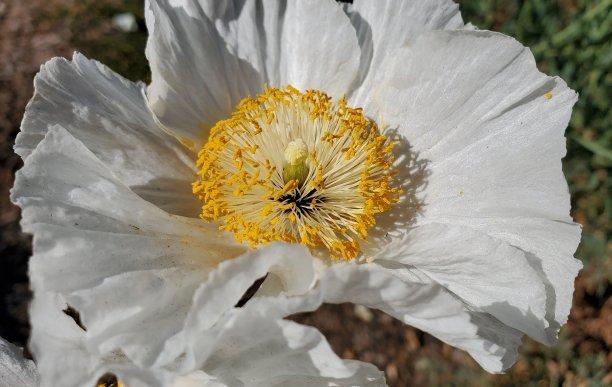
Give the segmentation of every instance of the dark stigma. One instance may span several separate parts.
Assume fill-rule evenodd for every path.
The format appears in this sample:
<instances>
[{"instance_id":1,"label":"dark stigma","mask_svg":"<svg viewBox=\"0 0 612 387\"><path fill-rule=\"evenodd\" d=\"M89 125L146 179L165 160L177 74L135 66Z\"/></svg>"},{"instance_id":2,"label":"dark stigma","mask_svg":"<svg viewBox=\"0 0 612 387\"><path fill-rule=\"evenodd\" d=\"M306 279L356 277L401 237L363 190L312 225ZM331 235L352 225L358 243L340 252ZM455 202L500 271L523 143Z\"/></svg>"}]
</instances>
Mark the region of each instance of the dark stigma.
<instances>
[{"instance_id":1,"label":"dark stigma","mask_svg":"<svg viewBox=\"0 0 612 387\"><path fill-rule=\"evenodd\" d=\"M284 204L295 203L297 210L298 208L297 215L307 214L313 212L316 208L313 204L313 198L315 205L323 202L326 200L323 197L317 196L317 189L311 189L307 194L302 196L302 192L301 188L298 188L289 193L282 196L277 201ZM289 209L283 211L287 214L293 212Z\"/></svg>"}]
</instances>

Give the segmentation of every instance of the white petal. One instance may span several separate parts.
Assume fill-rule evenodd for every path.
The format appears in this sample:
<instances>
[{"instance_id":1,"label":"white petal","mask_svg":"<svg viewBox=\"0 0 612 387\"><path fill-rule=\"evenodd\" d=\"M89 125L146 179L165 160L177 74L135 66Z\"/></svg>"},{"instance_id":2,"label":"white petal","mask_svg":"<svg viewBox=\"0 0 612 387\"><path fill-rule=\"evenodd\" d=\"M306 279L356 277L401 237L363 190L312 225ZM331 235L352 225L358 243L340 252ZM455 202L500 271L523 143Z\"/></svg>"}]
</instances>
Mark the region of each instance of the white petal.
<instances>
[{"instance_id":1,"label":"white petal","mask_svg":"<svg viewBox=\"0 0 612 387\"><path fill-rule=\"evenodd\" d=\"M239 255L245 249L234 244L232 236L219 234L214 225L197 220L170 215L140 198L119 181L105 165L64 129L55 126L27 159L23 168L17 174L11 199L23 208L22 229L34 234L34 253L30 265L30 276L35 292L50 291L61 293L69 304L80 312L90 338L96 342L101 353L120 348L133 360L140 364L151 362L166 339L177 332L189 310L195 290L220 261Z\"/></svg>"},{"instance_id":2,"label":"white petal","mask_svg":"<svg viewBox=\"0 0 612 387\"><path fill-rule=\"evenodd\" d=\"M162 121L181 137L188 138L197 148L206 138L206 131L217 121L228 117L237 102L244 97L260 92L264 84L277 87L289 84L303 90L310 88L322 89L335 97L346 94L356 74L359 63L359 48L354 29L338 4L331 0L250 2L208 1L194 2L158 0L152 2L146 18L151 34L147 49L147 55L151 63L153 79L149 94L154 109Z\"/></svg>"},{"instance_id":3,"label":"white petal","mask_svg":"<svg viewBox=\"0 0 612 387\"><path fill-rule=\"evenodd\" d=\"M361 49L359 76L353 86L356 89L351 92L350 101L355 106L363 107L373 117L377 111L376 103L373 98L375 92L383 81L386 74L385 70L385 63L392 58L394 51L412 41L423 32L430 30L458 29L464 26L457 4L450 0L418 1L388 0L357 0L346 6L346 11L356 29Z\"/></svg>"},{"instance_id":4,"label":"white petal","mask_svg":"<svg viewBox=\"0 0 612 387\"><path fill-rule=\"evenodd\" d=\"M409 267L414 267L461 299L474 310L489 313L505 324L526 333L539 340L546 341L545 330L549 326L545 319L546 297L545 286L535 270L531 266L523 251L478 231L466 227L430 224L410 229L402 240L390 245L386 251L381 251L379 257Z\"/></svg>"},{"instance_id":5,"label":"white petal","mask_svg":"<svg viewBox=\"0 0 612 387\"><path fill-rule=\"evenodd\" d=\"M379 309L452 345L465 350L489 372L500 372L512 365L516 359L518 346L521 342L522 333L506 326L490 315L474 309L467 305L443 287L427 280L419 281L406 269L385 269L376 264L356 265L349 264L333 267L322 281L326 292L325 301L334 303L351 302Z\"/></svg>"},{"instance_id":6,"label":"white petal","mask_svg":"<svg viewBox=\"0 0 612 387\"><path fill-rule=\"evenodd\" d=\"M102 356L89 346L86 339L86 333L69 317L62 311L67 305L58 294L47 292L36 292L30 307L30 314L32 329L30 343L40 374L40 387L65 386L96 386L98 379L107 373L113 373L125 384L131 387L162 387L161 379L152 372L139 369L124 356L118 352L106 356Z\"/></svg>"},{"instance_id":7,"label":"white petal","mask_svg":"<svg viewBox=\"0 0 612 387\"><path fill-rule=\"evenodd\" d=\"M183 330L168 342L163 356L158 359L156 365L162 365L181 359L183 371L192 369L206 358L213 348L213 344L218 338L218 330L224 327L219 321L241 298L254 282L267 274L276 278L285 286L282 290L282 294L299 294L307 292L312 286L315 279L313 259L303 246L277 243L248 253L235 259L223 262L211 274L194 295L193 307L186 318Z\"/></svg>"},{"instance_id":8,"label":"white petal","mask_svg":"<svg viewBox=\"0 0 612 387\"><path fill-rule=\"evenodd\" d=\"M516 350L524 332L544 342L548 325L545 319L546 295L545 286L525 255L523 251L477 231L463 227L431 224L410 230L403 240L396 240L380 252L375 264L358 265L354 264L333 266L325 271L314 289L302 295L279 294L274 297L259 293L244 307L267 316L285 316L297 312L314 310L323 302L339 303L352 302L380 309L409 324L424 330L448 343L468 351L484 368L492 372L501 372L516 361Z\"/></svg>"},{"instance_id":9,"label":"white petal","mask_svg":"<svg viewBox=\"0 0 612 387\"><path fill-rule=\"evenodd\" d=\"M248 60L270 86L282 86L290 84L299 89L321 89L336 97L346 94L355 77L359 63L359 48L355 31L339 4L330 0L307 0L298 2L286 1L265 2L258 4L254 2L244 2L244 4L232 5L230 1L223 1L221 6L215 1L215 12L209 11L213 20L217 19L225 25L228 30L224 36L230 47L242 57ZM202 1L209 6L213 1Z\"/></svg>"},{"instance_id":10,"label":"white petal","mask_svg":"<svg viewBox=\"0 0 612 387\"><path fill-rule=\"evenodd\" d=\"M184 376L180 376L173 380L170 387L231 387L226 384L219 381L216 377L209 375L202 371L195 371L191 373Z\"/></svg>"},{"instance_id":11,"label":"white petal","mask_svg":"<svg viewBox=\"0 0 612 387\"><path fill-rule=\"evenodd\" d=\"M259 313L265 316L282 316L304 311L312 311L319 307L323 302L338 303L350 302L378 309L408 324L427 332L449 344L469 352L471 356L489 372L501 372L516 362L517 348L521 342L522 333L505 325L489 314L475 310L421 272L397 265L386 268L374 263L361 265L350 263L334 265L325 272L317 287L299 297L282 295L273 298L257 297L248 302L244 307L252 313Z\"/></svg>"},{"instance_id":12,"label":"white petal","mask_svg":"<svg viewBox=\"0 0 612 387\"><path fill-rule=\"evenodd\" d=\"M149 36L146 49L146 55L151 66L152 82L148 90L148 95L153 109L160 119L177 137L194 150L198 150L207 138L207 131L220 119L228 118L235 105L244 97L259 90L262 85L261 79L255 70L246 62L232 54L210 20L203 12L197 2L185 1L152 0L145 3L145 13Z\"/></svg>"},{"instance_id":13,"label":"white petal","mask_svg":"<svg viewBox=\"0 0 612 387\"><path fill-rule=\"evenodd\" d=\"M70 386L94 386L101 376L111 372L125 385L132 387L158 387L171 385L175 387L200 386L258 386L291 385L318 386L341 385L384 386L384 375L372 365L351 360L343 361L335 355L321 334L313 328L286 321L251 314L241 309L234 309L224 317L215 333L215 340L200 350L209 354L205 360L184 374L176 373L174 369L138 367L119 351L106 355L100 355L90 344L87 333L61 310L67 305L59 295L47 292L37 292L31 306L32 328L32 345L41 373L41 386L65 385Z\"/></svg>"},{"instance_id":14,"label":"white petal","mask_svg":"<svg viewBox=\"0 0 612 387\"><path fill-rule=\"evenodd\" d=\"M61 58L54 58L42 66L35 79L35 94L26 109L21 129L16 140L15 151L25 159L42 139L51 126L60 124L108 166L119 179L142 197L171 212L195 217L199 212L199 204L192 194L190 184L194 178L193 155L189 153L171 136L165 133L156 125L143 97L143 85L130 82L99 63L75 52L72 62Z\"/></svg>"},{"instance_id":15,"label":"white petal","mask_svg":"<svg viewBox=\"0 0 612 387\"><path fill-rule=\"evenodd\" d=\"M38 387L39 383L39 376L35 364L30 360L24 358L22 349L10 343L2 338L0 338L0 386Z\"/></svg>"},{"instance_id":16,"label":"white petal","mask_svg":"<svg viewBox=\"0 0 612 387\"><path fill-rule=\"evenodd\" d=\"M332 350L322 334L313 328L282 320L273 321L262 317L238 312L222 333L212 356L207 358L202 368L228 385L240 385L256 387L279 386L289 385L294 386L385 386L384 375L373 365L356 361L340 359Z\"/></svg>"},{"instance_id":17,"label":"white petal","mask_svg":"<svg viewBox=\"0 0 612 387\"><path fill-rule=\"evenodd\" d=\"M553 342L557 328L567 320L573 291L573 281L582 264L572 257L580 237L580 228L569 218L569 194L559 161L565 154L565 140L563 136L576 96L561 79L548 77L538 71L530 51L511 38L495 33L482 31L431 32L423 35L410 46L398 51L392 77L381 94L385 118L390 125L399 127L399 131L412 146L414 153L427 165L421 198L423 214L416 220L418 224L439 223L458 225L479 231L522 251L546 288L546 333L534 337L545 343Z\"/></svg>"}]
</instances>

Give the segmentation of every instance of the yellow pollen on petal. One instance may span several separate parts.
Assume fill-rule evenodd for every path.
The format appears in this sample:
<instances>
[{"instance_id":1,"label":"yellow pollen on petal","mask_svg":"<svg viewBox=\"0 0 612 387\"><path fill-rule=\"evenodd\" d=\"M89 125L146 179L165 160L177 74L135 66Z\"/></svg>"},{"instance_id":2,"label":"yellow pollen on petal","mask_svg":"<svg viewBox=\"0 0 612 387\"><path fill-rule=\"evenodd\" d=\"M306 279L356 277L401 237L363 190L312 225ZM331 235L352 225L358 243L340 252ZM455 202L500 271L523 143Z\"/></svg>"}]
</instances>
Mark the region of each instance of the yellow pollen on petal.
<instances>
[{"instance_id":1,"label":"yellow pollen on petal","mask_svg":"<svg viewBox=\"0 0 612 387\"><path fill-rule=\"evenodd\" d=\"M300 91L290 86L283 88L266 88L262 94L242 100L230 117L215 124L206 143L200 150L196 164L198 169L197 180L192 184L193 192L202 202L201 218L219 222L221 229L234 233L237 240L255 247L274 241L300 243L312 249L326 249L334 259L354 260L360 253L360 244L368 237L369 231L376 223L376 215L389 209L399 198L401 190L393 185L393 143L381 133L376 123L364 115L362 109L349 107L345 99L334 100L319 90Z\"/></svg>"}]
</instances>

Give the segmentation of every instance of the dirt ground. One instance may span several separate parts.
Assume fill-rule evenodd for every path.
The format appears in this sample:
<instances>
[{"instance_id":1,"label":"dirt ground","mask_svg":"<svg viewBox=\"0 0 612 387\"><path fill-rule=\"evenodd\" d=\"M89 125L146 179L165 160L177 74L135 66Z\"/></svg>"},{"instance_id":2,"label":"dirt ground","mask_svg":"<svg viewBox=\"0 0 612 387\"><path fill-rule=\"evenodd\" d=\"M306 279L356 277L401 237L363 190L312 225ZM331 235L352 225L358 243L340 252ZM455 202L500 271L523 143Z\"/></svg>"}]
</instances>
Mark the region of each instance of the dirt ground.
<instances>
[{"instance_id":1,"label":"dirt ground","mask_svg":"<svg viewBox=\"0 0 612 387\"><path fill-rule=\"evenodd\" d=\"M579 386L612 385L610 345L612 341L612 303L607 283L602 283L597 267L587 266L577 279L574 303L569 322L562 330L560 344L554 348L545 348L527 339L523 345L519 362L505 375L488 375L466 354L447 345L380 312L359 308L349 304L324 306L314 313L302 314L292 317L297 321L318 327L325 335L336 352L342 357L372 362L384 371L391 386L468 385L514 385ZM91 56L109 57L107 40L119 42L119 55L127 55L121 45L124 39L108 20L92 21L83 10L92 5L92 1L50 0L0 0L0 260L0 336L22 346L27 345L29 331L27 305L30 295L27 276L27 261L31 252L30 237L21 233L18 223L20 215L19 210L9 202L8 195L16 171L21 165L21 159L13 153L12 147L26 103L32 94L32 80L40 65L53 56L70 56L75 46ZM97 10L105 14L130 6L138 7L138 2L100 1ZM129 65L129 61L125 68L115 68L118 72L140 71L146 76L146 64ZM141 33L125 39L142 39L142 24ZM81 24L89 27L79 30Z\"/></svg>"}]
</instances>

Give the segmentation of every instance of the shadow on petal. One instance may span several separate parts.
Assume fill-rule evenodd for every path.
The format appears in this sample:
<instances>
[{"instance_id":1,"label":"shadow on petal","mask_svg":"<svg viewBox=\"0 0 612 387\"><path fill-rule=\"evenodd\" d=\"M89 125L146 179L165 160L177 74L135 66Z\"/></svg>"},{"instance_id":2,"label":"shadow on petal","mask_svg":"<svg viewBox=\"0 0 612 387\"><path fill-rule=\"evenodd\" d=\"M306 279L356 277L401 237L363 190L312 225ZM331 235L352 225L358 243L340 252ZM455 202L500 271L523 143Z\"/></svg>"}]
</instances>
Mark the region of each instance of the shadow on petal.
<instances>
[{"instance_id":1,"label":"shadow on petal","mask_svg":"<svg viewBox=\"0 0 612 387\"><path fill-rule=\"evenodd\" d=\"M171 214L192 218L198 218L202 205L192 192L191 185L191 181L187 181L182 179L175 179L162 177L152 179L143 185L129 187L143 199L155 205L165 211Z\"/></svg>"},{"instance_id":2,"label":"shadow on petal","mask_svg":"<svg viewBox=\"0 0 612 387\"><path fill-rule=\"evenodd\" d=\"M377 247L390 242L393 237L400 236L412 226L416 221L417 216L421 213L424 206L424 198L420 194L425 190L430 172L428 168L429 160L419 158L419 154L413 149L408 140L395 129L391 129L385 133L390 140L395 142L394 154L396 161L394 167L398 172L393 181L394 186L402 188L402 193L398 202L392 205L390 210L378 215L376 219L376 225L371 229L366 243L363 250L366 257L371 255L376 251Z\"/></svg>"}]
</instances>

